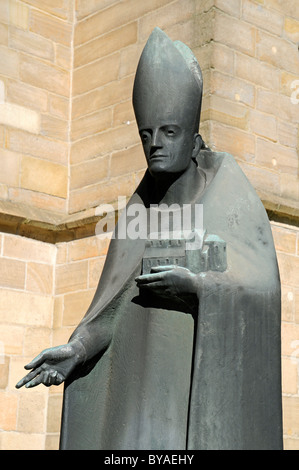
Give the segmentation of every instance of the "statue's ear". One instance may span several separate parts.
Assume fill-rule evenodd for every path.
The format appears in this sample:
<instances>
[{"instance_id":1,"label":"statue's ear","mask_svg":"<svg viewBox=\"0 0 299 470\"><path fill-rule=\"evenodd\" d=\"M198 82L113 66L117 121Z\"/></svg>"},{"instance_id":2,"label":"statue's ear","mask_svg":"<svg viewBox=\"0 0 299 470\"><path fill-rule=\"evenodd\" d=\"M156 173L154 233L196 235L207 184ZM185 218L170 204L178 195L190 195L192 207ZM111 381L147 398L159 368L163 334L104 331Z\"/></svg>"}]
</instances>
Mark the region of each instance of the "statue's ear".
<instances>
[{"instance_id":1,"label":"statue's ear","mask_svg":"<svg viewBox=\"0 0 299 470\"><path fill-rule=\"evenodd\" d=\"M202 146L203 141L202 140L201 136L197 133L195 133L193 139L193 145L192 158L196 158L197 157Z\"/></svg>"}]
</instances>

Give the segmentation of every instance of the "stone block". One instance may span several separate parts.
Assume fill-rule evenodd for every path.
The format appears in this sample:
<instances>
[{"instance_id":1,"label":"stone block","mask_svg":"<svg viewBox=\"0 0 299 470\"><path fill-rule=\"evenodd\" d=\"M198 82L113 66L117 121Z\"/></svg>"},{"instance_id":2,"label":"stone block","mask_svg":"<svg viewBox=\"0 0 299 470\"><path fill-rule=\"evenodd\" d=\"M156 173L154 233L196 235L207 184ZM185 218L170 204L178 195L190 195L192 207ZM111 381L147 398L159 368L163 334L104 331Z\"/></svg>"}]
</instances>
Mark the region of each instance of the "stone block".
<instances>
[{"instance_id":1,"label":"stone block","mask_svg":"<svg viewBox=\"0 0 299 470\"><path fill-rule=\"evenodd\" d=\"M215 15L215 19L214 40L220 43L242 52L251 56L255 56L255 28L249 24L232 17L223 14L217 11Z\"/></svg>"},{"instance_id":2,"label":"stone block","mask_svg":"<svg viewBox=\"0 0 299 470\"><path fill-rule=\"evenodd\" d=\"M63 308L63 295L59 296L56 296L54 300L53 322L53 329L56 329L61 327L62 326Z\"/></svg>"},{"instance_id":3,"label":"stone block","mask_svg":"<svg viewBox=\"0 0 299 470\"><path fill-rule=\"evenodd\" d=\"M56 260L56 264L63 264L67 262L68 258L68 244L66 243L57 243L56 245L57 251Z\"/></svg>"},{"instance_id":4,"label":"stone block","mask_svg":"<svg viewBox=\"0 0 299 470\"><path fill-rule=\"evenodd\" d=\"M68 175L67 167L51 162L27 156L23 156L21 162L21 187L27 189L65 198L67 197Z\"/></svg>"},{"instance_id":5,"label":"stone block","mask_svg":"<svg viewBox=\"0 0 299 470\"><path fill-rule=\"evenodd\" d=\"M50 327L52 321L53 301L52 297L41 295L21 292L21 291L5 289L3 288L0 292L0 312L3 323L9 323L15 325L33 325Z\"/></svg>"},{"instance_id":6,"label":"stone block","mask_svg":"<svg viewBox=\"0 0 299 470\"><path fill-rule=\"evenodd\" d=\"M51 346L51 338L52 332L50 328L47 328L35 326L33 327L29 327L25 329L24 340L24 347L23 354L27 357L31 357L33 358L39 354L43 350Z\"/></svg>"},{"instance_id":7,"label":"stone block","mask_svg":"<svg viewBox=\"0 0 299 470\"><path fill-rule=\"evenodd\" d=\"M77 262L70 263L67 265L63 265L57 266L56 271L56 280L55 289L56 295L63 294L80 290L83 290L87 288L88 262L86 261L79 261Z\"/></svg>"},{"instance_id":8,"label":"stone block","mask_svg":"<svg viewBox=\"0 0 299 470\"><path fill-rule=\"evenodd\" d=\"M110 6L114 3L115 3L115 0L89 0L87 3L86 0L77 0L76 3L76 15L78 19L79 20L94 13L97 13L99 10L104 9Z\"/></svg>"},{"instance_id":9,"label":"stone block","mask_svg":"<svg viewBox=\"0 0 299 470\"><path fill-rule=\"evenodd\" d=\"M0 23L0 45L8 46L8 26L4 24Z\"/></svg>"},{"instance_id":10,"label":"stone block","mask_svg":"<svg viewBox=\"0 0 299 470\"><path fill-rule=\"evenodd\" d=\"M241 0L232 0L228 2L225 0L215 0L214 5L215 3L216 8L217 8L223 11L228 14L236 17L239 18L241 14Z\"/></svg>"},{"instance_id":11,"label":"stone block","mask_svg":"<svg viewBox=\"0 0 299 470\"><path fill-rule=\"evenodd\" d=\"M6 185L0 184L0 199L4 200L8 199L8 187Z\"/></svg>"},{"instance_id":12,"label":"stone block","mask_svg":"<svg viewBox=\"0 0 299 470\"><path fill-rule=\"evenodd\" d=\"M284 33L286 37L295 43L299 43L299 25L298 16L297 19L286 17L284 23Z\"/></svg>"},{"instance_id":13,"label":"stone block","mask_svg":"<svg viewBox=\"0 0 299 470\"><path fill-rule=\"evenodd\" d=\"M66 143L55 141L46 137L19 130L7 129L6 134L6 139L5 143L7 149L23 154L28 154L34 157L40 158L42 156L48 160L62 164L66 164L68 160L68 148Z\"/></svg>"},{"instance_id":14,"label":"stone block","mask_svg":"<svg viewBox=\"0 0 299 470\"><path fill-rule=\"evenodd\" d=\"M71 165L70 184L70 190L77 189L97 183L101 182L103 180L107 179L108 175L109 163L109 156L104 157L95 158L86 162L76 165Z\"/></svg>"},{"instance_id":15,"label":"stone block","mask_svg":"<svg viewBox=\"0 0 299 470\"><path fill-rule=\"evenodd\" d=\"M1 59L0 64L0 75L2 75L14 78L18 78L19 74L19 57L17 52L11 49L6 46L1 45L0 48L0 55Z\"/></svg>"},{"instance_id":16,"label":"stone block","mask_svg":"<svg viewBox=\"0 0 299 470\"><path fill-rule=\"evenodd\" d=\"M46 451L58 451L59 449L60 438L60 434L58 433L56 434L50 434L46 435L45 448Z\"/></svg>"},{"instance_id":17,"label":"stone block","mask_svg":"<svg viewBox=\"0 0 299 470\"><path fill-rule=\"evenodd\" d=\"M72 69L72 48L70 47L64 46L60 44L56 44L55 51L55 64L69 71L73 70Z\"/></svg>"},{"instance_id":18,"label":"stone block","mask_svg":"<svg viewBox=\"0 0 299 470\"><path fill-rule=\"evenodd\" d=\"M104 253L100 252L100 248L97 239L97 237L93 236L95 237L90 237L73 241L69 243L68 247L69 255L69 261L73 261L84 260L84 259L97 257ZM103 250L102 246L101 250Z\"/></svg>"},{"instance_id":19,"label":"stone block","mask_svg":"<svg viewBox=\"0 0 299 470\"><path fill-rule=\"evenodd\" d=\"M297 366L296 362L287 357L283 357L282 360L282 392L286 394L291 394L296 395L298 390L298 373Z\"/></svg>"},{"instance_id":20,"label":"stone block","mask_svg":"<svg viewBox=\"0 0 299 470\"><path fill-rule=\"evenodd\" d=\"M7 24L9 23L9 0L2 0L0 3L0 22Z\"/></svg>"},{"instance_id":21,"label":"stone block","mask_svg":"<svg viewBox=\"0 0 299 470\"><path fill-rule=\"evenodd\" d=\"M123 78L133 74L135 75L136 70L138 63L144 44L138 43L125 48L120 51L120 61L119 78Z\"/></svg>"},{"instance_id":22,"label":"stone block","mask_svg":"<svg viewBox=\"0 0 299 470\"><path fill-rule=\"evenodd\" d=\"M264 88L267 88L272 91L279 91L280 72L275 67L244 54L236 52L235 57L235 72L236 76L260 86Z\"/></svg>"},{"instance_id":23,"label":"stone block","mask_svg":"<svg viewBox=\"0 0 299 470\"><path fill-rule=\"evenodd\" d=\"M67 97L69 96L70 84L70 76L69 72L61 68L26 55L22 55L20 62L20 76L21 80L29 84L48 91ZM0 74L1 72L1 65L0 67Z\"/></svg>"},{"instance_id":24,"label":"stone block","mask_svg":"<svg viewBox=\"0 0 299 470\"><path fill-rule=\"evenodd\" d=\"M166 4L170 3L171 0L153 0L150 2L140 2L140 0L127 0L126 3L118 2L110 7L102 10L78 23L75 30L75 45L83 44L84 42L88 42L96 37L118 28L125 24L129 23L142 16L161 7Z\"/></svg>"},{"instance_id":25,"label":"stone block","mask_svg":"<svg viewBox=\"0 0 299 470\"><path fill-rule=\"evenodd\" d=\"M28 6L14 0L10 0L10 23L18 28L20 28L27 31L29 19L29 10Z\"/></svg>"},{"instance_id":26,"label":"stone block","mask_svg":"<svg viewBox=\"0 0 299 470\"><path fill-rule=\"evenodd\" d=\"M24 289L25 283L25 271L26 267L24 262L22 261L11 259L0 258L0 287L6 287L16 289Z\"/></svg>"},{"instance_id":27,"label":"stone block","mask_svg":"<svg viewBox=\"0 0 299 470\"><path fill-rule=\"evenodd\" d=\"M119 57L119 52L117 52L104 58L96 61L92 63L74 70L73 77L73 95L75 96L89 91L102 86L118 78L120 55Z\"/></svg>"},{"instance_id":28,"label":"stone block","mask_svg":"<svg viewBox=\"0 0 299 470\"><path fill-rule=\"evenodd\" d=\"M32 393L24 393L20 395L19 412L18 411L17 431L25 433L43 433L45 429L45 424L47 408L46 396L45 394L35 390L31 390Z\"/></svg>"},{"instance_id":29,"label":"stone block","mask_svg":"<svg viewBox=\"0 0 299 470\"><path fill-rule=\"evenodd\" d=\"M71 163L74 164L91 159L97 156L102 156L106 154L133 146L135 144L140 142L138 131L135 125L124 125L90 137L81 140L73 144L71 154Z\"/></svg>"},{"instance_id":30,"label":"stone block","mask_svg":"<svg viewBox=\"0 0 299 470\"><path fill-rule=\"evenodd\" d=\"M278 139L280 143L280 144L294 148L297 148L299 133L298 127L294 125L291 123L279 120L278 121L277 125L278 135Z\"/></svg>"},{"instance_id":31,"label":"stone block","mask_svg":"<svg viewBox=\"0 0 299 470\"><path fill-rule=\"evenodd\" d=\"M114 202L118 196L123 196L128 197L132 195L135 189L135 180L134 175L129 174L116 178L112 178L106 182L97 184L78 190L72 191L70 194L70 204L69 209L71 214L75 212L102 204Z\"/></svg>"},{"instance_id":32,"label":"stone block","mask_svg":"<svg viewBox=\"0 0 299 470\"><path fill-rule=\"evenodd\" d=\"M257 191L262 191L263 193L278 194L280 193L280 176L278 172L263 168L255 164L239 161L238 163L253 186Z\"/></svg>"},{"instance_id":33,"label":"stone block","mask_svg":"<svg viewBox=\"0 0 299 470\"><path fill-rule=\"evenodd\" d=\"M3 242L3 256L5 257L16 258L21 260L26 261L49 264L54 266L56 254L56 249L55 245L50 244L41 242L37 240L28 239L24 237L13 235L5 234Z\"/></svg>"},{"instance_id":34,"label":"stone block","mask_svg":"<svg viewBox=\"0 0 299 470\"><path fill-rule=\"evenodd\" d=\"M49 265L32 262L28 262L27 265L26 288L27 291L50 295L53 291L53 266Z\"/></svg>"},{"instance_id":35,"label":"stone block","mask_svg":"<svg viewBox=\"0 0 299 470\"><path fill-rule=\"evenodd\" d=\"M283 14L277 12L267 8L266 6L257 5L256 2L249 0L243 0L242 12L242 16L244 20L249 22L255 25L259 28L264 29L275 35L281 36L283 28L284 18Z\"/></svg>"},{"instance_id":36,"label":"stone block","mask_svg":"<svg viewBox=\"0 0 299 470\"><path fill-rule=\"evenodd\" d=\"M77 326L87 311L87 310L90 305L94 295L94 290L86 290L88 291L75 292L64 296L63 326Z\"/></svg>"},{"instance_id":37,"label":"stone block","mask_svg":"<svg viewBox=\"0 0 299 470\"><path fill-rule=\"evenodd\" d=\"M18 406L18 396L15 394L1 390L0 391L0 428L5 431L11 431L16 430L16 425Z\"/></svg>"},{"instance_id":38,"label":"stone block","mask_svg":"<svg viewBox=\"0 0 299 470\"><path fill-rule=\"evenodd\" d=\"M297 439L293 439L285 437L284 440L284 450L286 451L299 450L299 438Z\"/></svg>"},{"instance_id":39,"label":"stone block","mask_svg":"<svg viewBox=\"0 0 299 470\"><path fill-rule=\"evenodd\" d=\"M73 142L80 139L88 136L93 135L106 130L110 128L112 124L112 108L106 108L73 121L71 129L71 137Z\"/></svg>"},{"instance_id":40,"label":"stone block","mask_svg":"<svg viewBox=\"0 0 299 470\"><path fill-rule=\"evenodd\" d=\"M72 105L72 117L75 119L87 114L99 111L106 107L114 105L119 102L125 100L130 99L132 95L133 83L133 78L131 76L107 84L107 85L91 91L74 99Z\"/></svg>"},{"instance_id":41,"label":"stone block","mask_svg":"<svg viewBox=\"0 0 299 470\"><path fill-rule=\"evenodd\" d=\"M211 93L212 93L229 100L239 102L245 104L249 106L254 107L255 101L255 90L254 86L243 80L222 73L217 71L212 71L211 76Z\"/></svg>"},{"instance_id":42,"label":"stone block","mask_svg":"<svg viewBox=\"0 0 299 470\"><path fill-rule=\"evenodd\" d=\"M298 288L295 292L295 320L296 324L299 324L299 290ZM298 237L298 243L297 252L299 255L299 239Z\"/></svg>"},{"instance_id":43,"label":"stone block","mask_svg":"<svg viewBox=\"0 0 299 470\"><path fill-rule=\"evenodd\" d=\"M201 122L203 123L208 120L216 121L229 126L238 128L246 131L249 127L249 118L250 112L248 108L241 103L235 101L231 101L223 98L216 95L212 95L203 101Z\"/></svg>"},{"instance_id":44,"label":"stone block","mask_svg":"<svg viewBox=\"0 0 299 470\"><path fill-rule=\"evenodd\" d=\"M214 43L212 50L209 54L211 54L211 67L212 67L224 73L228 74L233 75L234 71L234 51L230 48L224 45L218 43ZM246 78L245 76L240 78ZM201 64L201 60L199 63Z\"/></svg>"},{"instance_id":45,"label":"stone block","mask_svg":"<svg viewBox=\"0 0 299 470\"><path fill-rule=\"evenodd\" d=\"M21 129L29 132L34 134L38 134L40 130L40 118L39 114L35 111L12 103L0 103L0 123L4 125Z\"/></svg>"},{"instance_id":46,"label":"stone block","mask_svg":"<svg viewBox=\"0 0 299 470\"><path fill-rule=\"evenodd\" d=\"M53 94L49 94L49 113L55 117L65 120L68 120L69 116L69 100L60 96Z\"/></svg>"},{"instance_id":47,"label":"stone block","mask_svg":"<svg viewBox=\"0 0 299 470\"><path fill-rule=\"evenodd\" d=\"M181 24L186 23L191 17L195 15L195 6L193 0L176 0L178 1L172 2L171 7L167 4L165 6L154 11L149 15L142 16L139 20L139 39L142 41L146 41L151 33L156 26L160 27L164 31L165 31L172 26L177 25L178 21ZM180 38L180 40L184 42L184 40L179 36L175 37L172 39Z\"/></svg>"},{"instance_id":48,"label":"stone block","mask_svg":"<svg viewBox=\"0 0 299 470\"><path fill-rule=\"evenodd\" d=\"M291 98L282 94L274 93L268 90L258 89L257 92L257 109L258 109L272 115L277 116L281 119L289 123L299 123L298 105L292 103Z\"/></svg>"},{"instance_id":49,"label":"stone block","mask_svg":"<svg viewBox=\"0 0 299 470\"><path fill-rule=\"evenodd\" d=\"M10 359L8 356L4 356L1 351L0 354L0 389L2 389L2 390L7 388L9 376L9 365Z\"/></svg>"},{"instance_id":50,"label":"stone block","mask_svg":"<svg viewBox=\"0 0 299 470\"><path fill-rule=\"evenodd\" d=\"M69 127L68 121L57 118L47 114L41 115L41 134L42 134L52 139L59 140L64 142L68 142L69 134L68 125Z\"/></svg>"},{"instance_id":51,"label":"stone block","mask_svg":"<svg viewBox=\"0 0 299 470\"><path fill-rule=\"evenodd\" d=\"M288 147L284 147L278 144L259 138L257 138L256 147L256 163L260 165L271 169L275 169L284 173L295 175L297 175L298 169L298 158L296 150L292 149Z\"/></svg>"},{"instance_id":52,"label":"stone block","mask_svg":"<svg viewBox=\"0 0 299 470\"><path fill-rule=\"evenodd\" d=\"M295 75L288 72L282 71L281 72L280 87L280 91L284 94L288 96L292 96L294 92L294 90L293 86L294 82L298 80L298 76Z\"/></svg>"},{"instance_id":53,"label":"stone block","mask_svg":"<svg viewBox=\"0 0 299 470\"><path fill-rule=\"evenodd\" d=\"M83 45L76 48L74 52L74 66L75 68L89 63L102 58L117 51L121 50L121 49L137 42L137 22L131 23L99 37Z\"/></svg>"},{"instance_id":54,"label":"stone block","mask_svg":"<svg viewBox=\"0 0 299 470\"><path fill-rule=\"evenodd\" d=\"M285 39L279 37L275 37L265 32L258 30L257 33L256 43L257 53L257 58L270 64L273 65L279 69L283 69L294 74L299 75L298 49L297 45L291 43Z\"/></svg>"},{"instance_id":55,"label":"stone block","mask_svg":"<svg viewBox=\"0 0 299 470\"><path fill-rule=\"evenodd\" d=\"M17 153L2 149L0 149L1 170L0 177L0 182L7 185L12 186L18 186L19 182L20 162L20 157Z\"/></svg>"},{"instance_id":56,"label":"stone block","mask_svg":"<svg viewBox=\"0 0 299 470\"><path fill-rule=\"evenodd\" d=\"M23 340L24 330L22 326L17 326L9 324L1 324L0 333L0 341L3 346L5 355L18 355L22 354L23 348Z\"/></svg>"},{"instance_id":57,"label":"stone block","mask_svg":"<svg viewBox=\"0 0 299 470\"><path fill-rule=\"evenodd\" d=\"M282 321L289 322L294 322L295 305L295 301L294 288L293 288L286 286L282 286L281 289L281 293L282 317Z\"/></svg>"},{"instance_id":58,"label":"stone block","mask_svg":"<svg viewBox=\"0 0 299 470\"><path fill-rule=\"evenodd\" d=\"M32 9L30 15L29 30L34 33L42 36L62 45L69 46L71 42L72 36L72 25L67 22L61 20L51 15L46 14L41 11L36 9Z\"/></svg>"},{"instance_id":59,"label":"stone block","mask_svg":"<svg viewBox=\"0 0 299 470\"><path fill-rule=\"evenodd\" d=\"M134 146L127 149L112 153L111 160L110 173L111 177L119 176L146 168L146 162L142 146L143 145L139 144Z\"/></svg>"},{"instance_id":60,"label":"stone block","mask_svg":"<svg viewBox=\"0 0 299 470\"><path fill-rule=\"evenodd\" d=\"M48 93L45 91L40 89L21 82L13 80L9 80L7 84L7 90L6 88L7 98L8 102L17 104L21 106L36 110L42 112L47 111L48 107Z\"/></svg>"},{"instance_id":61,"label":"stone block","mask_svg":"<svg viewBox=\"0 0 299 470\"><path fill-rule=\"evenodd\" d=\"M277 226L273 222L271 226L276 250L285 252L291 254L296 254L296 244L297 234L295 230L291 230L278 225Z\"/></svg>"},{"instance_id":62,"label":"stone block","mask_svg":"<svg viewBox=\"0 0 299 470\"><path fill-rule=\"evenodd\" d=\"M290 437L295 436L293 437L299 436L299 398L297 397L287 396L283 398L283 428L285 433Z\"/></svg>"},{"instance_id":63,"label":"stone block","mask_svg":"<svg viewBox=\"0 0 299 470\"><path fill-rule=\"evenodd\" d=\"M1 436L1 448L4 450L14 450L12 451L19 450L44 450L44 443L45 439L43 434L22 433L12 432L3 432Z\"/></svg>"},{"instance_id":64,"label":"stone block","mask_svg":"<svg viewBox=\"0 0 299 470\"><path fill-rule=\"evenodd\" d=\"M261 112L257 110L251 110L250 115L250 128L253 133L259 136L264 137L270 140L275 142L278 140L277 131L277 121L275 117Z\"/></svg>"},{"instance_id":65,"label":"stone block","mask_svg":"<svg viewBox=\"0 0 299 470\"><path fill-rule=\"evenodd\" d=\"M287 200L289 199L294 202L297 207L298 207L299 195L299 176L297 175L287 174L281 173L280 176L280 180L281 196L285 198Z\"/></svg>"},{"instance_id":66,"label":"stone block","mask_svg":"<svg viewBox=\"0 0 299 470\"><path fill-rule=\"evenodd\" d=\"M280 252L276 255L278 256L278 261L280 272L281 282L286 285L296 288L299 283L299 257L292 255ZM299 326L296 331L294 328L292 333L296 336L292 339L299 339Z\"/></svg>"},{"instance_id":67,"label":"stone block","mask_svg":"<svg viewBox=\"0 0 299 470\"><path fill-rule=\"evenodd\" d=\"M298 0L288 0L287 2L284 0L267 0L267 4L268 8L271 8L282 13L284 15L289 16L295 18L299 18L299 5L297 1Z\"/></svg>"},{"instance_id":68,"label":"stone block","mask_svg":"<svg viewBox=\"0 0 299 470\"><path fill-rule=\"evenodd\" d=\"M69 17L69 6L67 1L65 0L51 0L49 3L49 0L24 0L24 3L28 4L44 12L46 12L52 15L52 16L67 20Z\"/></svg>"},{"instance_id":69,"label":"stone block","mask_svg":"<svg viewBox=\"0 0 299 470\"><path fill-rule=\"evenodd\" d=\"M90 259L89 268L89 287L91 287L96 288L99 282L101 276L105 261L105 257L100 257L102 258L98 258L91 260Z\"/></svg>"},{"instance_id":70,"label":"stone block","mask_svg":"<svg viewBox=\"0 0 299 470\"><path fill-rule=\"evenodd\" d=\"M48 211L52 211L58 213L66 213L66 199L58 197L29 190L16 188L8 188L8 198L12 201L23 205L25 204L28 206ZM36 230L34 227L27 225L22 225L19 231L21 236L29 236L31 227L32 229L32 239L36 234Z\"/></svg>"},{"instance_id":71,"label":"stone block","mask_svg":"<svg viewBox=\"0 0 299 470\"><path fill-rule=\"evenodd\" d=\"M31 33L20 29L10 27L9 46L14 49L21 51L29 55L32 55L40 58L46 60L53 62L54 60L54 46L52 41L36 34Z\"/></svg>"},{"instance_id":72,"label":"stone block","mask_svg":"<svg viewBox=\"0 0 299 470\"><path fill-rule=\"evenodd\" d=\"M115 106L113 110L113 127L114 127L126 124L129 125L134 121L135 121L135 116L134 111L131 100L127 101L125 101L116 105Z\"/></svg>"},{"instance_id":73,"label":"stone block","mask_svg":"<svg viewBox=\"0 0 299 470\"><path fill-rule=\"evenodd\" d=\"M239 129L232 127L225 126L220 123L212 122L211 125L211 132L210 136L209 145L211 145L213 150L227 152L234 156L234 157L245 161L250 162L254 161L255 155L255 138L249 133L243 131Z\"/></svg>"},{"instance_id":74,"label":"stone block","mask_svg":"<svg viewBox=\"0 0 299 470\"><path fill-rule=\"evenodd\" d=\"M59 432L60 430L61 415L62 407L62 395L52 395L54 396L49 396L48 406L47 425L47 431L48 433L52 433Z\"/></svg>"}]
</instances>

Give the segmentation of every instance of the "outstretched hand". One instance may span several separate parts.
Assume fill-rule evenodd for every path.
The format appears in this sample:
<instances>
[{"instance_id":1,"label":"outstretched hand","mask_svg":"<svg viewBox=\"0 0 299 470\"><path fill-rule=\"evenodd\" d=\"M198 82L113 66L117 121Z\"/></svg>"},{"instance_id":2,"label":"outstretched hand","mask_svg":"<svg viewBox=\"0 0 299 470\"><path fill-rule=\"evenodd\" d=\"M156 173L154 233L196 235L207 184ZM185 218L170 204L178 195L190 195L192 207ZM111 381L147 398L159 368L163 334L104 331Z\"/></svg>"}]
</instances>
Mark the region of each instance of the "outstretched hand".
<instances>
[{"instance_id":1,"label":"outstretched hand","mask_svg":"<svg viewBox=\"0 0 299 470\"><path fill-rule=\"evenodd\" d=\"M139 275L135 280L138 287L154 294L173 297L188 294L196 294L196 275L186 268L173 265L166 266L153 267L150 274Z\"/></svg>"},{"instance_id":2,"label":"outstretched hand","mask_svg":"<svg viewBox=\"0 0 299 470\"><path fill-rule=\"evenodd\" d=\"M25 366L26 371L27 370L33 369L16 384L16 388L20 388L25 385L26 388L34 387L40 384L44 384L46 386L55 385L59 385L67 379L74 369L79 363L84 361L84 358L78 352L78 348L70 342L70 343L57 347L46 349L33 359L30 363Z\"/></svg>"}]
</instances>

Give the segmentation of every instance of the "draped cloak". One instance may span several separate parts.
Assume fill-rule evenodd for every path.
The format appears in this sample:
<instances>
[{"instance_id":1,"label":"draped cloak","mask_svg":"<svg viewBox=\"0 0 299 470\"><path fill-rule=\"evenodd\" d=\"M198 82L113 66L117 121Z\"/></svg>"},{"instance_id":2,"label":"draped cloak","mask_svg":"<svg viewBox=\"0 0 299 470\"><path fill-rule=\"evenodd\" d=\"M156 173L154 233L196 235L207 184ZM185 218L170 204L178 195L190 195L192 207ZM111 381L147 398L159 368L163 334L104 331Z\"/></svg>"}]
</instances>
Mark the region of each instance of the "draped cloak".
<instances>
[{"instance_id":1,"label":"draped cloak","mask_svg":"<svg viewBox=\"0 0 299 470\"><path fill-rule=\"evenodd\" d=\"M93 300L85 316L70 338L77 338L87 349L96 345L108 324L112 332L111 340L105 349L73 374L65 385L61 431L61 449L149 450L242 449L282 449L282 433L280 352L280 279L270 225L264 208L253 188L233 158L227 154L202 150L198 157L198 169L207 176L207 185L194 202L203 204L204 230L225 240L227 248L227 269L223 272L207 272L202 274L198 287L196 312L173 305L144 305L137 302L138 290L134 278L140 274L146 240L136 240L112 238L102 275ZM136 203L149 205L151 190L151 177L148 171L127 206ZM116 231L127 221L120 217Z\"/></svg>"}]
</instances>

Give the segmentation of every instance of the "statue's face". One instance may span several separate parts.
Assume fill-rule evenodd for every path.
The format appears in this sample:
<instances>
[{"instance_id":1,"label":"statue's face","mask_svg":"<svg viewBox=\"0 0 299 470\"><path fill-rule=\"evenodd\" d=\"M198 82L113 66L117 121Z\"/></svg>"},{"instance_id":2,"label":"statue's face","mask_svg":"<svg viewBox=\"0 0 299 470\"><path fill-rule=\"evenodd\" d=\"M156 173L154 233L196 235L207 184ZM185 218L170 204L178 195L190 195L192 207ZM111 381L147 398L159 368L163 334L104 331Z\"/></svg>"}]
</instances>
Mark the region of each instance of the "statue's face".
<instances>
[{"instance_id":1,"label":"statue's face","mask_svg":"<svg viewBox=\"0 0 299 470\"><path fill-rule=\"evenodd\" d=\"M140 129L140 134L149 170L152 176L162 176L162 174L172 174L184 172L190 164L194 145L194 134L189 128L187 129L182 126L175 123L168 122L161 125Z\"/></svg>"}]
</instances>

